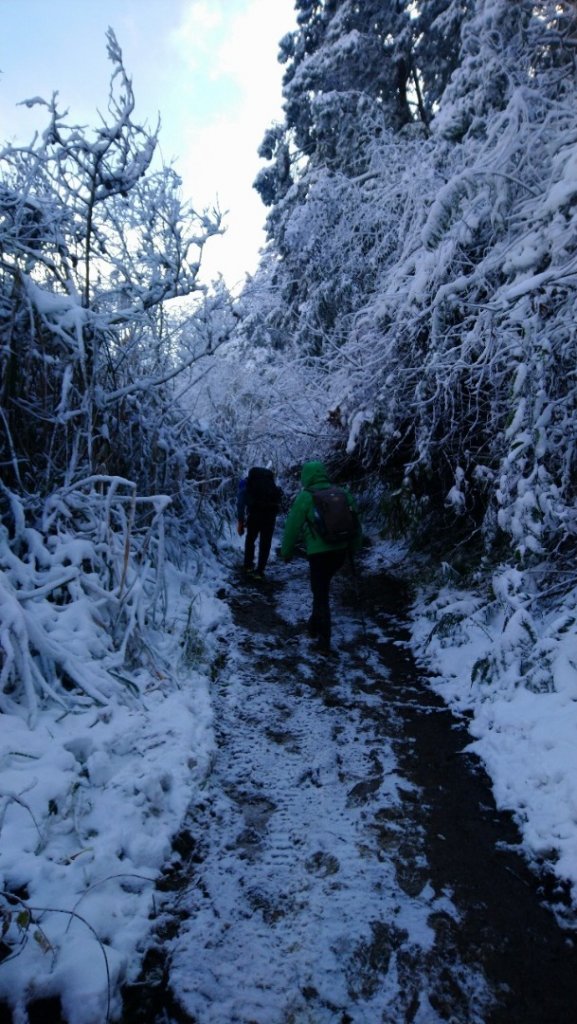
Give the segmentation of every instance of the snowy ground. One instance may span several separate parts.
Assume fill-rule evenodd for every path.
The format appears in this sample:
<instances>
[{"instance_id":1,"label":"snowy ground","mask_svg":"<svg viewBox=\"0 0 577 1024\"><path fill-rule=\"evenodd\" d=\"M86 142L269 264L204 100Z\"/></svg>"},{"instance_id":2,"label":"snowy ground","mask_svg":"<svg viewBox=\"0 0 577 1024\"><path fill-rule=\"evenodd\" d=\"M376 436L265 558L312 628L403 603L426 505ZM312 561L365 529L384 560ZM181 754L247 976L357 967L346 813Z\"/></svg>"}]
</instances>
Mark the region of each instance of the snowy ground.
<instances>
[{"instance_id":1,"label":"snowy ground","mask_svg":"<svg viewBox=\"0 0 577 1024\"><path fill-rule=\"evenodd\" d=\"M140 676L141 693L131 701L67 714L57 707L44 709L34 730L14 715L0 715L0 828L0 889L11 894L12 913L4 921L3 937L17 951L0 962L0 997L14 1006L15 1024L27 1021L25 1004L60 993L66 1018L72 1024L100 1024L118 1010L117 981L138 971L137 945L148 929L155 884L190 801L205 776L213 752L212 709L207 670L213 632L228 610L212 596L217 581L210 579L207 590L188 584L185 573L172 572L170 610L165 635L151 635L150 671Z\"/></svg>"},{"instance_id":2,"label":"snowy ground","mask_svg":"<svg viewBox=\"0 0 577 1024\"><path fill-rule=\"evenodd\" d=\"M577 950L565 941L552 915L543 909L523 871L513 826L495 812L487 784L462 754L467 732L427 687L407 647L407 634L389 610L396 600L394 584L376 568L381 550L363 581L364 599L360 602L351 579L336 581L336 656L320 660L302 629L309 602L304 564L278 571L270 584L248 587L233 579L227 594L235 619L222 633L224 656L213 690L217 748L210 778L185 823L192 856L174 859L173 869L182 873L176 897L165 904L157 925L156 963L164 964L163 989L152 998L145 982L139 995L142 1013L125 1021L192 1021L199 1024L360 1024L370 1021L470 1024L543 1024L544 1019L570 1024L577 991ZM366 637L359 612L366 607Z\"/></svg>"},{"instance_id":3,"label":"snowy ground","mask_svg":"<svg viewBox=\"0 0 577 1024\"><path fill-rule=\"evenodd\" d=\"M189 1019L207 1024L306 1022L363 1024L384 1019L430 1024L448 1019L432 1005L444 1003L439 968L450 969L459 996L454 999L455 1020L480 1023L493 998L479 965L463 964L454 948L450 968L438 954L438 931L431 922L460 919L449 892L435 892L428 881L423 836L410 830L405 802L415 799L413 783L400 776L390 737L400 731L394 706L383 707L382 695L365 671L372 654L357 656L362 628L359 619L341 616L335 632L340 654L333 659L319 658L301 629L309 598L303 562L269 590L240 588L230 599L247 630L232 624L225 638L227 659L214 694L218 751L211 776L187 827L199 839L192 882L178 902L181 929L167 948L171 989Z\"/></svg>"},{"instance_id":4,"label":"snowy ground","mask_svg":"<svg viewBox=\"0 0 577 1024\"><path fill-rule=\"evenodd\" d=\"M338 622L338 678L318 679L304 639L290 636L290 627L303 618L308 597L302 564L274 597L283 640L272 642L265 614L253 637L233 624L229 605L212 597L223 583L215 577L192 589L182 575L173 574L170 631L155 638L158 653L134 703L69 715L44 711L34 732L13 716L0 716L1 802L0 885L15 895L5 938L22 940L16 954L0 963L0 999L13 1003L15 1024L26 1024L25 1003L60 994L68 1024L103 1024L109 1011L107 974L112 987L111 1017L121 1011L116 981L137 977L146 934L158 909L154 886L190 806L202 852L202 887L189 891L181 934L173 943L171 977L183 1006L204 1024L230 1024L235 1020L315 1022L364 1022L388 1007L389 1019L430 1023L447 1018L434 965L440 932L430 921L454 928L460 918L450 890L439 892L427 882L427 857L417 826L412 830L408 862L397 854L407 834L408 807L419 795L399 767L391 744L383 741L382 697L368 677L384 671L376 647L355 653L360 621ZM556 852L559 877L577 881L577 774L574 770L577 710L570 657L559 693L537 694L509 685L489 690L470 685L470 669L489 642L486 627L461 629L459 646L438 630L427 643L440 609L422 605L414 610L414 647L440 673L432 684L457 711L470 714L474 746L489 768L498 804L517 814L527 855ZM482 1021L493 998L479 963L463 963L452 949L459 1021ZM395 561L400 552L388 545L372 551L369 568ZM280 686L279 665L288 657L295 670ZM386 709L390 737L396 733L394 700ZM334 700L318 699L327 681ZM235 864L247 867L244 890ZM246 980L247 948L255 967ZM195 611L194 629L186 620L191 604ZM271 947L271 925L281 938ZM444 608L458 597L446 594Z\"/></svg>"}]
</instances>

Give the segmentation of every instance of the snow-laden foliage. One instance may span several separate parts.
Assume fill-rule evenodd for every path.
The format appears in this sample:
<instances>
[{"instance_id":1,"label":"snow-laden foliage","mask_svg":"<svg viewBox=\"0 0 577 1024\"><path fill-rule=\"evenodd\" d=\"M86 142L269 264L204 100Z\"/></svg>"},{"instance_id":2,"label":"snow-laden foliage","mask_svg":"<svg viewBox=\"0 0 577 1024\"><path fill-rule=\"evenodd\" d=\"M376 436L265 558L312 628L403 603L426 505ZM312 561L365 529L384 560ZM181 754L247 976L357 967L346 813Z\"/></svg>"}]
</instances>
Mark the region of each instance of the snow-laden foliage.
<instances>
[{"instance_id":1,"label":"snow-laden foliage","mask_svg":"<svg viewBox=\"0 0 577 1024\"><path fill-rule=\"evenodd\" d=\"M10 494L15 529L11 539L1 526L0 652L2 657L0 711L13 714L26 707L29 724L36 724L40 700L48 696L64 707L86 705L87 701L105 704L120 683L131 692L139 692L124 667L138 628L142 632L146 618L162 612L163 600L164 525L163 514L170 498L158 496L149 499L138 497L134 483L117 477L96 476L56 492L46 500L42 518L35 527L27 526L25 512L17 498Z\"/></svg>"},{"instance_id":2,"label":"snow-laden foliage","mask_svg":"<svg viewBox=\"0 0 577 1024\"><path fill-rule=\"evenodd\" d=\"M279 59L286 67L283 81L285 124L267 132L260 154L271 162L255 185L269 204L285 196L288 186L300 179L303 158L313 166L328 165L350 172L365 160L364 148L354 130L355 118L362 117L362 103L370 101L379 108L386 126L397 130L416 122L426 127L444 88L458 62L461 28L470 16L471 0L401 0L388 4L378 0L366 0L361 4L348 0L333 0L329 3L313 3L308 0L296 0L298 28L281 40ZM343 119L349 122L348 147L335 148L336 137L343 139ZM331 95L338 100L328 110L325 100Z\"/></svg>"},{"instance_id":3,"label":"snow-laden foliage","mask_svg":"<svg viewBox=\"0 0 577 1024\"><path fill-rule=\"evenodd\" d=\"M5 1013L10 1005L13 1020L34 1020L35 1011L49 1015L53 1004L37 1009L42 1000L61 1000L61 1018L73 1024L103 1024L122 1015L120 985L139 976L143 939L158 911L155 885L193 796L203 784L213 752L210 665L219 652L214 631L226 618L226 607L214 599L216 560L205 562L200 580L189 552L182 552L179 570L167 562L164 578L168 594L166 613L145 629L145 657L132 677L139 687L139 700L106 699L106 707L88 699L77 699L65 710L54 700L42 707L37 726L32 732L20 714L0 713L0 760L3 775L0 790L0 915L2 942L0 949L0 1003ZM95 636L92 626L86 630L77 600L75 641ZM65 648L72 622L62 621L58 638ZM94 681L94 667L86 650L83 655L87 680ZM41 628L48 622L51 609L37 603ZM94 601L86 604L86 616L94 613ZM110 664L107 650L103 651L104 667ZM106 683L104 670L97 682Z\"/></svg>"},{"instance_id":4,"label":"snow-laden foliage","mask_svg":"<svg viewBox=\"0 0 577 1024\"><path fill-rule=\"evenodd\" d=\"M113 68L107 114L93 131L67 122L56 101L30 100L47 108L47 128L28 146L3 148L0 188L0 463L2 467L0 561L1 572L0 669L2 711L23 709L32 723L46 697L67 706L77 700L105 701L113 692L130 695L129 665L138 650L134 639L162 608L165 510L186 520L202 544L199 505L211 491L210 479L223 460L218 445L181 400L203 385L212 356L227 338L234 320L229 295L220 287L209 294L196 282L204 244L221 229L219 213L197 213L180 195L180 180L172 169L154 167L157 133L134 121L134 95L115 36L108 32L108 52Z\"/></svg>"},{"instance_id":5,"label":"snow-laden foliage","mask_svg":"<svg viewBox=\"0 0 577 1024\"><path fill-rule=\"evenodd\" d=\"M566 688L567 682L576 669L573 645L573 628L575 624L575 589L570 580L559 578L551 585L551 573L542 569L527 572L501 563L485 581L485 586L476 593L456 591L454 584L445 584L428 607L427 614L431 627L425 647L433 642L440 647L464 647L470 643L472 633L483 641L477 642L476 655L470 666L471 685L477 687L489 686L505 694L511 692L521 681L531 691L544 693ZM568 592L562 613L557 610L555 595Z\"/></svg>"},{"instance_id":6,"label":"snow-laden foliage","mask_svg":"<svg viewBox=\"0 0 577 1024\"><path fill-rule=\"evenodd\" d=\"M235 503L238 481L252 465L270 465L281 477L291 476L305 459L313 454L321 458L333 450L335 441L342 433L327 413L327 396L324 381L313 374L307 360L296 355L292 360L279 359L263 347L250 347L242 335L215 359L214 371L194 403L195 414L210 427L210 436L227 456L221 460L220 477L214 477L211 498L213 513L219 509L230 516Z\"/></svg>"},{"instance_id":7,"label":"snow-laden foliage","mask_svg":"<svg viewBox=\"0 0 577 1024\"><path fill-rule=\"evenodd\" d=\"M60 475L70 482L81 469L118 469L109 464L121 458L123 442L135 427L131 399L139 402L177 372L175 330L167 319L167 302L199 290L196 280L202 249L208 237L219 230L219 216L198 215L180 198L180 181L172 169L153 170L151 165L158 137L133 121L134 98L114 35L109 34L109 54L114 66L107 119L93 134L64 120L53 101L48 106L49 124L42 137L26 148L7 147L2 153L4 175L0 195L2 238L1 265L3 458L9 482L28 489L49 491ZM183 363L192 363L199 353L191 352ZM133 464L129 442L126 460Z\"/></svg>"},{"instance_id":8,"label":"snow-laden foliage","mask_svg":"<svg viewBox=\"0 0 577 1024\"><path fill-rule=\"evenodd\" d=\"M28 147L4 147L0 185L0 713L3 784L0 794L0 918L2 933L0 995L23 1021L32 1000L62 993L62 1012L70 1021L105 1021L121 1011L117 988L151 912L152 887L185 812L192 788L205 773L211 742L207 689L212 651L209 634L221 612L201 577L214 568L225 480L232 474L227 444L195 408L236 320L225 288L201 289L196 280L205 242L220 230L218 213L198 213L181 198L178 175L153 164L157 135L133 120L134 95L112 32L107 39L113 70L108 114L94 131L68 123L53 100L45 104L49 125Z\"/></svg>"},{"instance_id":9,"label":"snow-laden foliage","mask_svg":"<svg viewBox=\"0 0 577 1024\"><path fill-rule=\"evenodd\" d=\"M283 344L311 354L327 377L328 405L337 410L348 433L348 450L370 465L380 464L392 497L413 518L472 532L481 528L490 547L505 539L519 558L562 553L574 536L574 328L575 142L577 130L572 36L575 26L572 5L484 0L462 11L460 63L440 100L427 137L409 126L395 132L356 74L353 56L345 89L337 90L329 73L326 87L307 94L308 109L316 111L317 147L271 207L268 318L276 323ZM334 5L334 21L313 47L315 64L332 67L337 18L346 5ZM331 156L322 145L323 112L331 112ZM415 5L423 17L432 15L432 5ZM346 107L354 95L356 116L346 117ZM298 74L313 58L301 57ZM296 71L285 93L295 90ZM437 17L454 16L448 8Z\"/></svg>"},{"instance_id":10,"label":"snow-laden foliage","mask_svg":"<svg viewBox=\"0 0 577 1024\"><path fill-rule=\"evenodd\" d=\"M568 577L546 565L525 571L500 563L472 589L463 586L457 578L447 579L431 600L417 600L414 611L413 642L420 657L434 670L432 684L455 711L467 714L473 741L469 747L482 757L491 776L498 805L513 812L521 830L525 851L537 870L553 871L574 896L557 912L569 927L574 926L574 904L577 893L577 848L575 830L575 783L574 762L577 686L577 664L575 642L577 618L577 592L574 573Z\"/></svg>"}]
</instances>

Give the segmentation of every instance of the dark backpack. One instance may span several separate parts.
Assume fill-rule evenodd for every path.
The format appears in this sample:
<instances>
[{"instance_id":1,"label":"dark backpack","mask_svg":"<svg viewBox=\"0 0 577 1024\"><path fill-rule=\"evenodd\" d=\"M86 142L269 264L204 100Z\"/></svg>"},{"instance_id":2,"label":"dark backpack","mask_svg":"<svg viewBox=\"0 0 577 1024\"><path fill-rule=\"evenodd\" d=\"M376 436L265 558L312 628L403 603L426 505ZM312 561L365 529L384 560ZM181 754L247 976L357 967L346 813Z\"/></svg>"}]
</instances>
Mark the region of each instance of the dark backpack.
<instances>
[{"instance_id":1,"label":"dark backpack","mask_svg":"<svg viewBox=\"0 0 577 1024\"><path fill-rule=\"evenodd\" d=\"M328 544L336 544L351 543L358 534L358 517L350 505L345 491L340 487L331 485L330 487L310 491L314 505L314 528L323 540Z\"/></svg>"},{"instance_id":2,"label":"dark backpack","mask_svg":"<svg viewBox=\"0 0 577 1024\"><path fill-rule=\"evenodd\" d=\"M265 468L253 467L248 474L246 488L246 502L249 510L278 512L280 500L280 490L275 483L273 471Z\"/></svg>"}]
</instances>

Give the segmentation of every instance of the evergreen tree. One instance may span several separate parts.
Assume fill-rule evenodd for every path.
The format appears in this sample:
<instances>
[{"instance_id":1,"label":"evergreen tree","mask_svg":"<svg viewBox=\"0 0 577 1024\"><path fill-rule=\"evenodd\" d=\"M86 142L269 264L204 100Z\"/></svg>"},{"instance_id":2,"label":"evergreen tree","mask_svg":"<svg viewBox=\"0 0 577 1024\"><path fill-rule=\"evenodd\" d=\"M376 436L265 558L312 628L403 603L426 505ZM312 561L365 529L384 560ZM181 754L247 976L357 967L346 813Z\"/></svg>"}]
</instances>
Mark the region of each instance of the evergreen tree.
<instances>
[{"instance_id":1,"label":"evergreen tree","mask_svg":"<svg viewBox=\"0 0 577 1024\"><path fill-rule=\"evenodd\" d=\"M269 161L254 184L269 208L268 231L277 260L273 276L282 335L315 356L323 353L328 339L340 346L350 330L351 318L375 285L377 268L390 258L398 241L389 226L389 204L398 202L394 189L404 160L413 159L415 141L425 139L440 95L457 62L460 32L471 11L471 0L423 0L419 3L340 0L322 3L305 0L297 4L298 28L281 40L280 59L286 66L283 86L285 121L267 131L259 154ZM386 197L378 185L387 163L392 196ZM374 202L377 192L386 206L377 213ZM359 212L363 222L352 229Z\"/></svg>"},{"instance_id":2,"label":"evergreen tree","mask_svg":"<svg viewBox=\"0 0 577 1024\"><path fill-rule=\"evenodd\" d=\"M437 111L445 90L460 61L463 29L470 19L474 9L473 0L420 0L412 7L413 59L414 76L413 80L421 119L428 125Z\"/></svg>"},{"instance_id":3,"label":"evergreen tree","mask_svg":"<svg viewBox=\"0 0 577 1024\"><path fill-rule=\"evenodd\" d=\"M259 154L272 163L259 174L255 186L268 206L282 200L293 182L299 181L305 167L327 166L351 174L361 174L366 167L367 130L377 137L385 128L397 131L410 124L428 125L444 89L458 61L461 27L470 14L472 0L366 0L361 5L353 0L332 0L325 2L297 0L298 29L281 40L279 59L286 67L283 83L285 123L267 131Z\"/></svg>"}]
</instances>

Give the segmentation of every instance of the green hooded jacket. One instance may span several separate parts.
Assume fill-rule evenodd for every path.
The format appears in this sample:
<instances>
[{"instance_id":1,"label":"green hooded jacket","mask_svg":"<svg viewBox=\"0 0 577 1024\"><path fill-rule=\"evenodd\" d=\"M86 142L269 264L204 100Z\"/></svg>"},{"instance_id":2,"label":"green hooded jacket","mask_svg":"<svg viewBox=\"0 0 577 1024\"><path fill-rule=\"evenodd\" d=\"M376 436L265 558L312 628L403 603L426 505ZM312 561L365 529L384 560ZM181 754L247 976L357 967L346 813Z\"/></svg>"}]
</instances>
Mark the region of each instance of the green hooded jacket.
<instances>
[{"instance_id":1,"label":"green hooded jacket","mask_svg":"<svg viewBox=\"0 0 577 1024\"><path fill-rule=\"evenodd\" d=\"M321 538L313 526L314 518L314 502L311 492L332 486L325 467L321 461L304 462L301 473L301 482L303 489L299 492L290 509L285 522L281 550L281 556L286 559L290 558L298 541L303 538L307 555L316 554L348 547L348 543L329 544ZM362 532L359 525L358 536L352 544L354 550L358 549L362 542ZM351 494L344 488L351 509L357 512L356 504Z\"/></svg>"}]
</instances>

